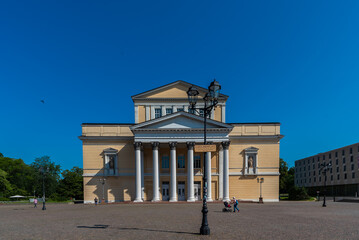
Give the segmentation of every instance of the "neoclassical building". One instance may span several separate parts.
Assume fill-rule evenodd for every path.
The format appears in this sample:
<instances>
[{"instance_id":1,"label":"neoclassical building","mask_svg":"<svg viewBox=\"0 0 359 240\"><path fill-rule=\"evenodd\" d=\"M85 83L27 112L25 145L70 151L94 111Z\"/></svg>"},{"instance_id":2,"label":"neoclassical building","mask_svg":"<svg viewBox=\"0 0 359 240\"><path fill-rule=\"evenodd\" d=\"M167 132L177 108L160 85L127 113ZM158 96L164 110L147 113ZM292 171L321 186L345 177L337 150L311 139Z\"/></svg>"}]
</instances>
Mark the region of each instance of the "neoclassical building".
<instances>
[{"instance_id":1,"label":"neoclassical building","mask_svg":"<svg viewBox=\"0 0 359 240\"><path fill-rule=\"evenodd\" d=\"M238 199L249 201L258 201L260 196L260 179L263 178L262 189L263 201L278 202L279 192L279 148L281 136L280 131L280 123L275 122L267 123L226 123L226 103L228 96L220 93L218 104L212 111L207 121L207 141L216 147L207 153L205 158L203 152L196 152L196 145L203 144L203 112L195 113L188 111L188 103L187 92L188 88L195 85L182 81L177 81L167 85L133 96L135 123L131 124L111 123L83 123L81 139L83 144L84 192L84 203L92 203L96 197L107 202L132 201L136 202L149 201L168 201L172 202L181 201L200 201L203 196L203 165L206 160L207 170L208 201L219 200L228 200L234 196ZM200 100L205 95L207 89L196 86L200 93ZM196 104L200 107L205 103L200 101ZM229 111L238 111L238 109L229 109Z\"/></svg>"}]
</instances>

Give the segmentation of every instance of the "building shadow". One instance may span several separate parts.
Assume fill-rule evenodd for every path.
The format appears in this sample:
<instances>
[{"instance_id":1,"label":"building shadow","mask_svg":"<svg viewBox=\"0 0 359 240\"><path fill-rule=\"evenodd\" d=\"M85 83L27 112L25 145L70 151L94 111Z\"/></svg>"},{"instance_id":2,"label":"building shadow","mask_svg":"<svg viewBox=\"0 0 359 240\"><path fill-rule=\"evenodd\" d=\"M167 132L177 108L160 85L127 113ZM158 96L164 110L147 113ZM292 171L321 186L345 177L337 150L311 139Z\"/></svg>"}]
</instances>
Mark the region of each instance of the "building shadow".
<instances>
[{"instance_id":1,"label":"building shadow","mask_svg":"<svg viewBox=\"0 0 359 240\"><path fill-rule=\"evenodd\" d=\"M201 235L198 233L189 232L175 231L166 230L154 229L137 228L118 228L116 229L123 230L128 230L141 231L156 232L173 233L182 234L197 235Z\"/></svg>"}]
</instances>

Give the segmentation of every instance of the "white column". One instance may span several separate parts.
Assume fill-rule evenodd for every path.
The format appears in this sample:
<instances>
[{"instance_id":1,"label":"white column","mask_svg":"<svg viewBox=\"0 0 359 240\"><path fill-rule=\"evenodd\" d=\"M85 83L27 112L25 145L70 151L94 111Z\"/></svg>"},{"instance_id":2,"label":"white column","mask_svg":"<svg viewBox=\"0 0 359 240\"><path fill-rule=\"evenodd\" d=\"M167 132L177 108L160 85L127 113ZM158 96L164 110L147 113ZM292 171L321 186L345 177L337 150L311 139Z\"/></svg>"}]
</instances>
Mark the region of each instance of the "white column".
<instances>
[{"instance_id":1,"label":"white column","mask_svg":"<svg viewBox=\"0 0 359 240\"><path fill-rule=\"evenodd\" d=\"M219 180L218 184L219 188L219 199L223 199L223 148L220 144L219 151Z\"/></svg>"},{"instance_id":2,"label":"white column","mask_svg":"<svg viewBox=\"0 0 359 240\"><path fill-rule=\"evenodd\" d=\"M166 114L166 106L162 106L161 108L162 108L161 112L162 110L162 116L165 116Z\"/></svg>"},{"instance_id":3,"label":"white column","mask_svg":"<svg viewBox=\"0 0 359 240\"><path fill-rule=\"evenodd\" d=\"M188 162L187 167L187 189L188 187L187 196L187 201L189 202L193 202L195 201L194 194L194 152L193 148L194 146L194 142L188 142L187 145L188 153L187 158Z\"/></svg>"},{"instance_id":4,"label":"white column","mask_svg":"<svg viewBox=\"0 0 359 240\"><path fill-rule=\"evenodd\" d=\"M227 201L231 200L229 198L229 148L230 142L228 141L226 142L222 142L223 150L223 189L223 201Z\"/></svg>"},{"instance_id":5,"label":"white column","mask_svg":"<svg viewBox=\"0 0 359 240\"><path fill-rule=\"evenodd\" d=\"M142 143L140 142L136 142L134 143L135 151L135 157L136 173L136 177L135 198L134 202L143 202L143 200L141 198L141 147Z\"/></svg>"},{"instance_id":6,"label":"white column","mask_svg":"<svg viewBox=\"0 0 359 240\"><path fill-rule=\"evenodd\" d=\"M150 106L146 106L146 111L145 109L146 114L145 112L146 116L145 114L146 118L146 121L150 120L151 111Z\"/></svg>"},{"instance_id":7,"label":"white column","mask_svg":"<svg viewBox=\"0 0 359 240\"><path fill-rule=\"evenodd\" d=\"M207 174L207 199L208 203L209 201L213 201L212 198L211 189L212 191L211 186L211 152L207 152L206 155L206 168L205 170Z\"/></svg>"},{"instance_id":8,"label":"white column","mask_svg":"<svg viewBox=\"0 0 359 240\"><path fill-rule=\"evenodd\" d=\"M142 147L141 152L141 199L144 200L144 150Z\"/></svg>"},{"instance_id":9,"label":"white column","mask_svg":"<svg viewBox=\"0 0 359 240\"><path fill-rule=\"evenodd\" d=\"M175 104L173 107L173 113L177 112L177 106Z\"/></svg>"},{"instance_id":10,"label":"white column","mask_svg":"<svg viewBox=\"0 0 359 240\"><path fill-rule=\"evenodd\" d=\"M159 190L159 163L158 154L159 142L154 142L152 143L153 157L153 197L152 202L160 201Z\"/></svg>"},{"instance_id":11,"label":"white column","mask_svg":"<svg viewBox=\"0 0 359 240\"><path fill-rule=\"evenodd\" d=\"M137 105L136 104L134 111L135 109L135 123L138 123L139 121L139 109Z\"/></svg>"},{"instance_id":12,"label":"white column","mask_svg":"<svg viewBox=\"0 0 359 240\"><path fill-rule=\"evenodd\" d=\"M153 106L151 106L151 112L150 119L154 119L155 117L155 107Z\"/></svg>"},{"instance_id":13,"label":"white column","mask_svg":"<svg viewBox=\"0 0 359 240\"><path fill-rule=\"evenodd\" d=\"M221 112L221 118L223 119L221 119L224 124L226 122L225 115L225 109L226 109L225 105L222 105Z\"/></svg>"},{"instance_id":14,"label":"white column","mask_svg":"<svg viewBox=\"0 0 359 240\"><path fill-rule=\"evenodd\" d=\"M171 173L170 192L170 202L176 202L177 200L177 193L176 174L176 142L171 142L169 143L170 147L170 161Z\"/></svg>"}]
</instances>

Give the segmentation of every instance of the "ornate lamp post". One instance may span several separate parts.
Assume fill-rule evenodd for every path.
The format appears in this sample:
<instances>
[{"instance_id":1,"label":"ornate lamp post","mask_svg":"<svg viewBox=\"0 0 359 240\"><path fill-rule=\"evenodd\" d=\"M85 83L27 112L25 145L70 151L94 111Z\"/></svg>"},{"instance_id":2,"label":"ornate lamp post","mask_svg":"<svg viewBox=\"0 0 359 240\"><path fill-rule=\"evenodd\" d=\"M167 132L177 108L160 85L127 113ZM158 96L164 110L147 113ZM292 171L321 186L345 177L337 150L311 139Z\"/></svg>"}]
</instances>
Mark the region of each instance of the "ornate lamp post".
<instances>
[{"instance_id":1,"label":"ornate lamp post","mask_svg":"<svg viewBox=\"0 0 359 240\"><path fill-rule=\"evenodd\" d=\"M326 184L327 178L326 174L327 172L331 167L332 166L331 163L326 164L324 163L320 165L322 166L321 167L319 171L320 172L324 175L324 196L323 203L322 207L326 207Z\"/></svg>"},{"instance_id":2,"label":"ornate lamp post","mask_svg":"<svg viewBox=\"0 0 359 240\"><path fill-rule=\"evenodd\" d=\"M188 89L187 93L190 106L189 109L192 113L195 111L200 114L201 114L203 110L204 124L204 145L208 144L207 143L207 133L206 135L207 127L206 129L207 118L210 114L213 108L217 105L218 101L219 94L221 87L218 82L214 79L208 88L208 91L203 99L204 101L204 108L195 108L198 98L199 92L193 85ZM210 229L208 225L207 216L208 211L207 204L207 170L206 172L207 165L205 160L208 152L204 152L204 168L203 181L204 185L203 192L203 196L202 219L202 224L200 230L200 235L210 235Z\"/></svg>"},{"instance_id":3,"label":"ornate lamp post","mask_svg":"<svg viewBox=\"0 0 359 240\"><path fill-rule=\"evenodd\" d=\"M49 171L49 167L47 167L45 171L44 167L40 167L39 171L42 175L43 185L43 205L42 210L46 210L46 205L45 201L46 203L45 190L45 177L46 175Z\"/></svg>"},{"instance_id":4,"label":"ornate lamp post","mask_svg":"<svg viewBox=\"0 0 359 240\"><path fill-rule=\"evenodd\" d=\"M100 178L99 181L102 185L103 194L101 195L103 195L102 200L101 202L104 203L105 201L105 196L104 187L106 180L105 176L104 178Z\"/></svg>"},{"instance_id":5,"label":"ornate lamp post","mask_svg":"<svg viewBox=\"0 0 359 240\"><path fill-rule=\"evenodd\" d=\"M260 192L259 203L263 203L262 192L262 183L264 182L264 178L257 178L257 182L260 183Z\"/></svg>"}]
</instances>

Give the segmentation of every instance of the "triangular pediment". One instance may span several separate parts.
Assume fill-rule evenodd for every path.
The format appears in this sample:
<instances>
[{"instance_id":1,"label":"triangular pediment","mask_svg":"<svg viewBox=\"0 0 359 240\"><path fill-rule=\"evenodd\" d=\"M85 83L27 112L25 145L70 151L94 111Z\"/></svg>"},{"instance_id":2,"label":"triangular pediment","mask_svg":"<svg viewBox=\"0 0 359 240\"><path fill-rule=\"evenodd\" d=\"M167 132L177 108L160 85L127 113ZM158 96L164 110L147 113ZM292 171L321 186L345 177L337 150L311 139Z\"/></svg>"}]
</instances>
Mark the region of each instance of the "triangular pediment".
<instances>
[{"instance_id":1,"label":"triangular pediment","mask_svg":"<svg viewBox=\"0 0 359 240\"><path fill-rule=\"evenodd\" d=\"M176 112L176 113L152 120L135 125L131 127L131 131L142 130L178 130L203 129L204 127L203 117L192 114L185 112ZM216 120L207 119L207 129L215 129L232 130L233 126L223 123L215 121Z\"/></svg>"},{"instance_id":2,"label":"triangular pediment","mask_svg":"<svg viewBox=\"0 0 359 240\"><path fill-rule=\"evenodd\" d=\"M187 82L180 80L160 87L132 96L133 101L134 100L139 99L186 99L188 98L187 93L187 89L188 91L189 87L194 86L198 89L199 93L199 98L202 99L208 91L206 88L203 88ZM229 97L223 94L220 94L220 98L225 99Z\"/></svg>"}]
</instances>

